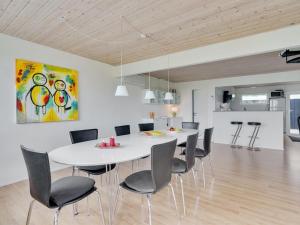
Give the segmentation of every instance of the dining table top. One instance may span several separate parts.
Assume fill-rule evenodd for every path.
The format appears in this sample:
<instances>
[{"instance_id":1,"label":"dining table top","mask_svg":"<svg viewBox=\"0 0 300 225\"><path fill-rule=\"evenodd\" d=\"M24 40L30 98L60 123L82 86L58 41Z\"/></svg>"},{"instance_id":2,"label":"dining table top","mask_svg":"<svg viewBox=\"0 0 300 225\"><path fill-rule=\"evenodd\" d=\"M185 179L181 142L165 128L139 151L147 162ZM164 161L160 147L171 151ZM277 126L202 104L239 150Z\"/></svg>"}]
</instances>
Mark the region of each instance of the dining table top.
<instances>
[{"instance_id":1,"label":"dining table top","mask_svg":"<svg viewBox=\"0 0 300 225\"><path fill-rule=\"evenodd\" d=\"M103 140L109 141L109 138L100 138L96 140L88 141L69 145L57 148L53 150L49 153L49 158L53 161L57 163L68 165L77 166L86 166L107 165L117 163L125 162L135 160L147 156L151 154L151 147L154 145L161 144L177 139L177 144L186 142L188 136L200 132L197 130L188 129L184 129L180 131L174 131L162 130L162 135L158 136L148 136L143 132L120 136L116 136L116 143L120 143L120 147L102 149L96 146Z\"/></svg>"}]
</instances>

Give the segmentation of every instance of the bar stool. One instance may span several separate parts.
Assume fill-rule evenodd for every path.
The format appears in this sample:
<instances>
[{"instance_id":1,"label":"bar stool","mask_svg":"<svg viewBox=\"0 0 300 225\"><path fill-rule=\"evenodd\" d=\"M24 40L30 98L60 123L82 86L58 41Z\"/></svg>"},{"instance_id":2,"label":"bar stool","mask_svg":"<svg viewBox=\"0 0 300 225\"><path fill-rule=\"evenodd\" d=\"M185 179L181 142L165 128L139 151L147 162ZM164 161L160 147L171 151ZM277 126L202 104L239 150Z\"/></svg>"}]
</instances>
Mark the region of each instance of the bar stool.
<instances>
[{"instance_id":1,"label":"bar stool","mask_svg":"<svg viewBox=\"0 0 300 225\"><path fill-rule=\"evenodd\" d=\"M232 135L233 137L231 144L231 147L234 148L242 148L242 146L241 145L237 145L236 143L242 128L243 122L239 121L231 121L232 126L233 125L237 125L237 128L234 135Z\"/></svg>"},{"instance_id":2,"label":"bar stool","mask_svg":"<svg viewBox=\"0 0 300 225\"><path fill-rule=\"evenodd\" d=\"M250 126L254 126L254 128L253 132L251 136L248 137L250 137L250 141L248 146L248 150L257 151L261 150L259 148L255 148L254 146L255 140L259 138L260 137L257 137L261 124L260 122L248 122L249 127Z\"/></svg>"}]
</instances>

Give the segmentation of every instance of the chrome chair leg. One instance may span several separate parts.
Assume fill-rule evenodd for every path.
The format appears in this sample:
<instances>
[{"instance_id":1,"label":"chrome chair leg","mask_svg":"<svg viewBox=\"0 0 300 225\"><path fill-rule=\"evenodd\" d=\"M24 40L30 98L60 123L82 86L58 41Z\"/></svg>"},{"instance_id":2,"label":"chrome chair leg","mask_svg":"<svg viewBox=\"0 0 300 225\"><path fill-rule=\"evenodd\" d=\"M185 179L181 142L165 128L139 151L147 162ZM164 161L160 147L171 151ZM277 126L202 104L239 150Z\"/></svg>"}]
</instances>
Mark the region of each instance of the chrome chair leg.
<instances>
[{"instance_id":1,"label":"chrome chair leg","mask_svg":"<svg viewBox=\"0 0 300 225\"><path fill-rule=\"evenodd\" d=\"M26 222L26 225L29 225L31 217L32 210L35 200L32 200L30 203L30 205L28 211Z\"/></svg>"},{"instance_id":2,"label":"chrome chair leg","mask_svg":"<svg viewBox=\"0 0 300 225\"><path fill-rule=\"evenodd\" d=\"M183 207L184 215L186 215L186 211L185 202L184 194L183 181L181 175L178 175L179 179L180 179L181 191L182 197Z\"/></svg>"},{"instance_id":3,"label":"chrome chair leg","mask_svg":"<svg viewBox=\"0 0 300 225\"><path fill-rule=\"evenodd\" d=\"M116 169L115 180L116 178L116 183L118 186L120 182L119 177L119 164L117 164Z\"/></svg>"},{"instance_id":4,"label":"chrome chair leg","mask_svg":"<svg viewBox=\"0 0 300 225\"><path fill-rule=\"evenodd\" d=\"M61 208L58 208L55 213L54 218L54 225L58 225L58 219Z\"/></svg>"},{"instance_id":5,"label":"chrome chair leg","mask_svg":"<svg viewBox=\"0 0 300 225\"><path fill-rule=\"evenodd\" d=\"M89 202L89 196L86 197L87 201L87 209L88 217L90 215L90 211ZM89 173L88 175L89 179L91 175Z\"/></svg>"},{"instance_id":6,"label":"chrome chair leg","mask_svg":"<svg viewBox=\"0 0 300 225\"><path fill-rule=\"evenodd\" d=\"M76 175L75 174L75 166L73 166L72 169L72 176Z\"/></svg>"},{"instance_id":7,"label":"chrome chair leg","mask_svg":"<svg viewBox=\"0 0 300 225\"><path fill-rule=\"evenodd\" d=\"M102 224L105 225L104 213L103 210L101 198L100 193L99 191L95 191L98 197L99 208L102 215L101 214L102 220Z\"/></svg>"},{"instance_id":8,"label":"chrome chair leg","mask_svg":"<svg viewBox=\"0 0 300 225\"><path fill-rule=\"evenodd\" d=\"M178 208L176 199L174 189L171 183L169 183L169 186L171 190L174 203L176 211L176 215L178 212Z\"/></svg>"},{"instance_id":9,"label":"chrome chair leg","mask_svg":"<svg viewBox=\"0 0 300 225\"><path fill-rule=\"evenodd\" d=\"M131 167L132 171L133 174L134 170L134 160L132 160L131 163L132 163Z\"/></svg>"},{"instance_id":10,"label":"chrome chair leg","mask_svg":"<svg viewBox=\"0 0 300 225\"><path fill-rule=\"evenodd\" d=\"M116 214L119 200L119 196L121 191L120 185L117 190L116 197L115 198L115 202L113 212L114 216Z\"/></svg>"},{"instance_id":11,"label":"chrome chair leg","mask_svg":"<svg viewBox=\"0 0 300 225\"><path fill-rule=\"evenodd\" d=\"M78 203L74 203L73 206L73 216L75 216L79 214L78 211Z\"/></svg>"},{"instance_id":12,"label":"chrome chair leg","mask_svg":"<svg viewBox=\"0 0 300 225\"><path fill-rule=\"evenodd\" d=\"M203 186L205 190L206 185L205 174L204 167L204 163L202 159L201 160L202 171L203 181Z\"/></svg>"},{"instance_id":13,"label":"chrome chair leg","mask_svg":"<svg viewBox=\"0 0 300 225\"><path fill-rule=\"evenodd\" d=\"M152 221L151 208L151 194L147 194L147 199L148 207L148 211L149 225L152 225Z\"/></svg>"},{"instance_id":14,"label":"chrome chair leg","mask_svg":"<svg viewBox=\"0 0 300 225\"><path fill-rule=\"evenodd\" d=\"M192 173L194 181L195 186L196 184L196 178L194 168L192 168Z\"/></svg>"},{"instance_id":15,"label":"chrome chair leg","mask_svg":"<svg viewBox=\"0 0 300 225\"><path fill-rule=\"evenodd\" d=\"M90 215L90 211L89 202L89 198L87 196L87 213L89 217Z\"/></svg>"},{"instance_id":16,"label":"chrome chair leg","mask_svg":"<svg viewBox=\"0 0 300 225\"><path fill-rule=\"evenodd\" d=\"M212 161L209 153L208 158L209 156L209 161L211 170L212 176L215 177L214 170L212 165Z\"/></svg>"}]
</instances>

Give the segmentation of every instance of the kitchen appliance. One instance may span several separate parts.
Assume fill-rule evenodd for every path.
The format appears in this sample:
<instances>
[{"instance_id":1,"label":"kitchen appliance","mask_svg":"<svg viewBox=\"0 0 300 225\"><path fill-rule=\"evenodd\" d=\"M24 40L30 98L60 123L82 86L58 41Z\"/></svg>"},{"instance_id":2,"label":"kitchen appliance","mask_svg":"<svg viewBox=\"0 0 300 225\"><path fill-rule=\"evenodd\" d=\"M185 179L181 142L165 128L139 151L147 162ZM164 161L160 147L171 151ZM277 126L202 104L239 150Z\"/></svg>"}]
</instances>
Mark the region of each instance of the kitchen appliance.
<instances>
[{"instance_id":1,"label":"kitchen appliance","mask_svg":"<svg viewBox=\"0 0 300 225\"><path fill-rule=\"evenodd\" d=\"M286 131L286 125L285 127L286 121L286 98L284 97L272 97L270 98L269 99L269 111L282 111L283 113L283 120L284 134Z\"/></svg>"},{"instance_id":2,"label":"kitchen appliance","mask_svg":"<svg viewBox=\"0 0 300 225\"><path fill-rule=\"evenodd\" d=\"M271 98L277 98L275 97L280 98L284 98L284 91L282 90L274 90L276 91L272 91L271 94Z\"/></svg>"}]
</instances>

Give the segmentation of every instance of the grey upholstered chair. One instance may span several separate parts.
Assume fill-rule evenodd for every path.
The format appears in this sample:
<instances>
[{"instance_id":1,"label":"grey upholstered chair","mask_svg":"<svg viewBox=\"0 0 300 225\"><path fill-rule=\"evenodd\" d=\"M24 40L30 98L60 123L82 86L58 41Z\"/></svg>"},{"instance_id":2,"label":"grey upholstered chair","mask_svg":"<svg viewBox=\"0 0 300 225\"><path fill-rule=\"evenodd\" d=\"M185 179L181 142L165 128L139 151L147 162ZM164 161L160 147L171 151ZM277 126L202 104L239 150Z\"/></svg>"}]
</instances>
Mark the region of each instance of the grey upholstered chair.
<instances>
[{"instance_id":1,"label":"grey upholstered chair","mask_svg":"<svg viewBox=\"0 0 300 225\"><path fill-rule=\"evenodd\" d=\"M177 210L177 205L174 191L173 187L171 183L171 177L172 161L174 156L177 140L173 140L173 141L166 143L152 146L151 151L151 170L145 170L137 172L127 177L124 182L120 183L120 187L132 192L141 194L146 195L148 204L148 208L149 224L152 225L151 214L151 196L165 187L169 185L172 192L173 199L175 204L176 212ZM117 201L116 200L115 210L117 205ZM119 194L117 194L117 200Z\"/></svg>"},{"instance_id":2,"label":"grey upholstered chair","mask_svg":"<svg viewBox=\"0 0 300 225\"><path fill-rule=\"evenodd\" d=\"M204 130L203 148L204 149L198 148L196 148L195 155L195 157L201 161L202 169L203 181L204 189L206 183L205 178L204 163L203 159L207 157L208 155L211 171L211 172L214 177L214 172L210 155L211 151L211 141L213 132L213 128L208 128Z\"/></svg>"},{"instance_id":3,"label":"grey upholstered chair","mask_svg":"<svg viewBox=\"0 0 300 225\"><path fill-rule=\"evenodd\" d=\"M182 128L185 129L193 129L198 130L199 128L199 123L197 122L182 122ZM180 147L182 151L186 146L186 142L182 143L177 146Z\"/></svg>"},{"instance_id":4,"label":"grey upholstered chair","mask_svg":"<svg viewBox=\"0 0 300 225\"><path fill-rule=\"evenodd\" d=\"M208 128L204 130L203 148L204 149L198 148L196 148L195 153L195 158L200 160L202 168L203 184L203 185L205 189L206 182L205 178L204 163L203 159L207 157L209 158L209 161L212 175L214 176L214 172L210 155L211 151L211 141L213 132L213 128ZM185 155L185 151L184 150L182 154Z\"/></svg>"},{"instance_id":5,"label":"grey upholstered chair","mask_svg":"<svg viewBox=\"0 0 300 225\"><path fill-rule=\"evenodd\" d=\"M184 213L185 215L185 203L184 196L183 181L181 175L185 174L192 170L193 174L194 181L195 183L195 175L193 167L194 167L195 163L195 153L198 137L198 131L196 134L190 135L187 138L186 147L185 152L186 152L185 156L185 160L179 159L180 158L175 158L173 159L172 168L172 173L177 175L180 180L183 205Z\"/></svg>"},{"instance_id":6,"label":"grey upholstered chair","mask_svg":"<svg viewBox=\"0 0 300 225\"><path fill-rule=\"evenodd\" d=\"M131 134L130 129L130 125L122 125L120 126L115 126L115 130L116 136L120 136L129 135ZM132 173L134 170L134 160L131 161L132 167L131 165L132 169ZM139 160L137 160L138 164L138 168L139 166Z\"/></svg>"},{"instance_id":7,"label":"grey upholstered chair","mask_svg":"<svg viewBox=\"0 0 300 225\"><path fill-rule=\"evenodd\" d=\"M72 144L93 140L97 140L98 138L98 129L85 129L87 130L83 130L69 131ZM116 164L110 164L112 165L87 166L77 166L76 168L81 171L86 172L89 176L92 175L100 175L105 173L115 168L116 166ZM73 176L75 172L75 167L73 167Z\"/></svg>"},{"instance_id":8,"label":"grey upholstered chair","mask_svg":"<svg viewBox=\"0 0 300 225\"><path fill-rule=\"evenodd\" d=\"M28 173L30 188L30 193L33 199L30 204L27 217L26 224L27 225L30 223L31 214L33 205L35 201L39 202L43 205L51 209L55 208L56 212L54 218L54 225L58 225L58 218L60 211L64 206L72 204L77 202L93 193L97 193L99 202L100 210L102 214L102 221L103 225L105 225L104 218L101 201L100 194L95 186L95 181L92 179L87 177L71 176L62 178L51 183L51 178L49 161L47 153L38 153L21 146L21 148L26 165Z\"/></svg>"}]
</instances>

